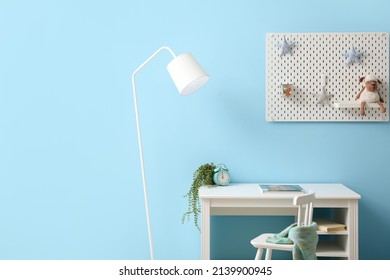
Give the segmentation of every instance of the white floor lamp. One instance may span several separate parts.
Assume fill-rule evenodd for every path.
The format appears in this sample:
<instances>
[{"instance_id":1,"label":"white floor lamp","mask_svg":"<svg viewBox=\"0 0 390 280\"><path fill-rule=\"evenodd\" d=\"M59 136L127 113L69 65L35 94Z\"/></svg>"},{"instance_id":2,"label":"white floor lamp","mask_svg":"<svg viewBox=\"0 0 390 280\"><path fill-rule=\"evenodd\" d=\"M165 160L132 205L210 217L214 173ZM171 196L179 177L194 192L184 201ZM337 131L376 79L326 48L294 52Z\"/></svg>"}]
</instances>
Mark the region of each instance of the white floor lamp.
<instances>
[{"instance_id":1,"label":"white floor lamp","mask_svg":"<svg viewBox=\"0 0 390 280\"><path fill-rule=\"evenodd\" d=\"M138 138L140 157L143 186L148 232L150 251L150 257L153 261L154 257L152 238L150 221L147 192L145 171L143 153L139 117L135 81L135 75L149 62L163 50L169 51L173 57L167 66L168 71L177 88L181 95L187 95L194 92L206 84L209 79L207 74L190 53L185 53L181 55L177 56L174 53L169 47L162 46L134 71L132 75L132 83L134 99L137 127Z\"/></svg>"}]
</instances>

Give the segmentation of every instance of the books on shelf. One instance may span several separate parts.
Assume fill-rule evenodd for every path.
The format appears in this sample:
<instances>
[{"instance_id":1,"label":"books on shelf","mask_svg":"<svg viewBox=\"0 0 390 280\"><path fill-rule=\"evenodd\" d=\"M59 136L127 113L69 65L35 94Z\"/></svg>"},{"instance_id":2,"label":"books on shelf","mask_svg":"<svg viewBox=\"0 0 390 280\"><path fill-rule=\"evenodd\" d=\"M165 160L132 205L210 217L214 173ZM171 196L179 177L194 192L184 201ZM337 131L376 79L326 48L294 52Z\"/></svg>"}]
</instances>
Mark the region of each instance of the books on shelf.
<instances>
[{"instance_id":1,"label":"books on shelf","mask_svg":"<svg viewBox=\"0 0 390 280\"><path fill-rule=\"evenodd\" d=\"M346 229L346 225L344 224L338 223L328 220L323 219L315 220L316 224L317 222L317 229L324 232L328 232L345 231Z\"/></svg>"},{"instance_id":2,"label":"books on shelf","mask_svg":"<svg viewBox=\"0 0 390 280\"><path fill-rule=\"evenodd\" d=\"M288 193L290 192L295 193L304 192L303 188L299 185L273 185L259 184L261 192L264 194L265 193Z\"/></svg>"}]
</instances>

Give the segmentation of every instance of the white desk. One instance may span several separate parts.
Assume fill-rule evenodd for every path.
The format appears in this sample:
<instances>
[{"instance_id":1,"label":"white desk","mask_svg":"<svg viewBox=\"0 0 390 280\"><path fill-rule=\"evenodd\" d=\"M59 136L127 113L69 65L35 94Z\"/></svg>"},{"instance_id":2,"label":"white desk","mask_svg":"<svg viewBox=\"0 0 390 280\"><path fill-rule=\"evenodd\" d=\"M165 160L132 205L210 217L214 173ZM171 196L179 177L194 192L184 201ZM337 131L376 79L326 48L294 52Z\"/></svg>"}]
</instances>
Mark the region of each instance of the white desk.
<instances>
[{"instance_id":1,"label":"white desk","mask_svg":"<svg viewBox=\"0 0 390 280\"><path fill-rule=\"evenodd\" d=\"M199 197L201 201L201 259L210 259L210 216L215 215L265 215L270 216L275 215L279 216L296 215L296 208L293 208L292 201L293 194L262 194L259 189L258 184L232 184L225 187L202 187L199 191ZM332 257L348 259L358 259L358 202L361 197L360 195L341 184L300 184L305 191L312 191L316 193L316 200L313 208L332 208L337 221L347 224L347 230L333 233L318 232L320 239L317 250L317 257ZM332 239L321 242L321 235L329 235L327 239Z\"/></svg>"}]
</instances>

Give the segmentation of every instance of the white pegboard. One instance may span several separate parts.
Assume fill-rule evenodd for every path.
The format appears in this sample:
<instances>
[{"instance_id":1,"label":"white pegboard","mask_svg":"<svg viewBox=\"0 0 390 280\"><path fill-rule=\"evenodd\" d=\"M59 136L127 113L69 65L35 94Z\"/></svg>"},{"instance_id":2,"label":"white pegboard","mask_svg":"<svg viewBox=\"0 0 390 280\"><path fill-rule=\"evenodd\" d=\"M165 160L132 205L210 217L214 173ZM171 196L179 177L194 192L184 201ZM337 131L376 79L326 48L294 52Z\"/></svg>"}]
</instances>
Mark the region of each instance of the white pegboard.
<instances>
[{"instance_id":1,"label":"white pegboard","mask_svg":"<svg viewBox=\"0 0 390 280\"><path fill-rule=\"evenodd\" d=\"M266 121L389 121L389 96L388 92L389 78L389 34L385 32L368 33L266 33ZM363 86L359 83L358 78L369 74L374 75L383 82L378 86L378 92L384 100L383 104L387 109L386 113L381 113L379 108L366 108L366 116L360 116L358 108L336 108L339 102L353 101L356 95ZM332 96L326 104L318 104L317 96L321 91L322 76L326 75L326 92ZM358 52L364 52L360 57L361 64L354 63L350 65L346 64L347 59L344 55L353 47ZM281 56L278 44L282 43L285 37L289 43L293 42L292 55L287 53ZM281 94L281 84L292 84L292 94L288 97Z\"/></svg>"}]
</instances>

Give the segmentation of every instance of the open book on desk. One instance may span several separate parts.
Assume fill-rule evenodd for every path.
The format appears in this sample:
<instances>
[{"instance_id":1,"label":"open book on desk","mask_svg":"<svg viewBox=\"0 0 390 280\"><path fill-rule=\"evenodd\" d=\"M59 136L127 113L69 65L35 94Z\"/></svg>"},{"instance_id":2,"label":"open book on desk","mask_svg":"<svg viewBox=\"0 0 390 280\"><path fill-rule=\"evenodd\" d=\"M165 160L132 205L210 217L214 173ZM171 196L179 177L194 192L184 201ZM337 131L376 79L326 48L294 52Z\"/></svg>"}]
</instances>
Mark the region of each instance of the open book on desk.
<instances>
[{"instance_id":1,"label":"open book on desk","mask_svg":"<svg viewBox=\"0 0 390 280\"><path fill-rule=\"evenodd\" d=\"M291 184L285 185L280 185L272 184L274 185L259 184L259 188L262 194L270 193L274 194L279 193L287 194L288 193L293 193L295 194L304 193L304 192L303 188L299 185L289 185Z\"/></svg>"}]
</instances>

